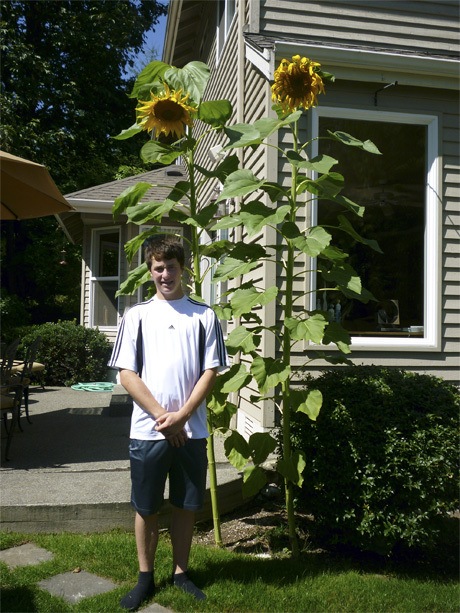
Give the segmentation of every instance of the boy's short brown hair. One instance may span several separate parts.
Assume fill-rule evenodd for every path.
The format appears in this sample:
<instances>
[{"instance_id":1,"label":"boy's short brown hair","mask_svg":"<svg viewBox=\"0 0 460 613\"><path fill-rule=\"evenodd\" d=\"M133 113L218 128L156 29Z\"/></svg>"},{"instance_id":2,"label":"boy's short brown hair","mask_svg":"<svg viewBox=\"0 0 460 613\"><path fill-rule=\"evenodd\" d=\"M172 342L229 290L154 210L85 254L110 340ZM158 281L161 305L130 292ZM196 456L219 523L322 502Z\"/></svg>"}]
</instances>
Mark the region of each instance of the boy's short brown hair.
<instances>
[{"instance_id":1,"label":"boy's short brown hair","mask_svg":"<svg viewBox=\"0 0 460 613\"><path fill-rule=\"evenodd\" d=\"M163 236L153 237L147 240L144 245L144 259L150 271L154 260L168 260L177 259L181 267L184 268L185 262L185 256L184 247L175 236Z\"/></svg>"}]
</instances>

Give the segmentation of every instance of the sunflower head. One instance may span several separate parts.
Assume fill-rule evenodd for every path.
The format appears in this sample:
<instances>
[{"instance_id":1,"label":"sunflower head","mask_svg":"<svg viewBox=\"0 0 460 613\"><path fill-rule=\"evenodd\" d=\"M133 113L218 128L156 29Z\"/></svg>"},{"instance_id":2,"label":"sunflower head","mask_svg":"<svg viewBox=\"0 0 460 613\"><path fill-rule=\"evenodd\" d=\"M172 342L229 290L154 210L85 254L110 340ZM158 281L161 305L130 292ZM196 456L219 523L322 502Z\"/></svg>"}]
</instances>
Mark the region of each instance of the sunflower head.
<instances>
[{"instance_id":1,"label":"sunflower head","mask_svg":"<svg viewBox=\"0 0 460 613\"><path fill-rule=\"evenodd\" d=\"M178 140L185 135L186 126L192 126L193 120L193 116L197 111L197 109L187 104L189 95L182 95L182 90L175 91L169 89L168 85L164 83L164 91L159 94L150 93L151 101L139 101L136 111L137 115L137 122L148 132L154 131L155 138L158 139L162 134L166 136L172 135Z\"/></svg>"},{"instance_id":2,"label":"sunflower head","mask_svg":"<svg viewBox=\"0 0 460 613\"><path fill-rule=\"evenodd\" d=\"M317 95L324 92L324 85L321 77L318 73L319 63L311 61L307 58L299 55L294 55L291 62L285 59L282 60L274 75L274 82L272 86L272 100L280 105L285 113L295 110L300 107L307 109L317 104Z\"/></svg>"}]
</instances>

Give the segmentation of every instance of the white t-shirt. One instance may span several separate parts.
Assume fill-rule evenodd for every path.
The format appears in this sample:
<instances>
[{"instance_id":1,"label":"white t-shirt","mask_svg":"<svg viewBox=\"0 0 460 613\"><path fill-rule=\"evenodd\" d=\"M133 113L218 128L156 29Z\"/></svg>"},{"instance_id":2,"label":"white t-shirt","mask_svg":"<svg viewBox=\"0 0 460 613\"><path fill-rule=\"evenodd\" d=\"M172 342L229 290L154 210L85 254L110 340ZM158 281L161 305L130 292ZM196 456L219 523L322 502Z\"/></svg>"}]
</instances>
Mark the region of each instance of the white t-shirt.
<instances>
[{"instance_id":1,"label":"white t-shirt","mask_svg":"<svg viewBox=\"0 0 460 613\"><path fill-rule=\"evenodd\" d=\"M220 323L210 306L197 302L186 296L172 301L155 298L133 306L125 315L119 328L109 365L114 368L131 370L139 374L159 404L168 411L177 411L184 405L204 370L215 368L222 370L229 364ZM132 415L130 437L135 439L148 440L164 439L163 435L155 430L156 420L134 402ZM189 438L204 438L208 437L205 400L192 415L185 426Z\"/></svg>"}]
</instances>

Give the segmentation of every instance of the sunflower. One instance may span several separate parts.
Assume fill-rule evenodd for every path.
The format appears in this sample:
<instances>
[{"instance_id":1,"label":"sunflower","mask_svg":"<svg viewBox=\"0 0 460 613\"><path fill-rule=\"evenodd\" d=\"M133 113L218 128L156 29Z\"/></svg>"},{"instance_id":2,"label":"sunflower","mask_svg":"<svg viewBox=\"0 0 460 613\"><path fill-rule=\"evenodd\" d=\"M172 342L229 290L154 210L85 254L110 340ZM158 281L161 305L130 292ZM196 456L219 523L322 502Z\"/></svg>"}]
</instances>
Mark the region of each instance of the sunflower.
<instances>
[{"instance_id":1,"label":"sunflower","mask_svg":"<svg viewBox=\"0 0 460 613\"><path fill-rule=\"evenodd\" d=\"M138 122L146 132L154 131L156 139L163 133L166 137L170 134L174 135L178 140L185 135L185 126L192 126L192 115L197 112L197 109L187 104L189 94L182 96L182 90L174 91L169 89L168 85L164 84L164 93L158 95L150 93L151 101L140 101L136 109Z\"/></svg>"},{"instance_id":2,"label":"sunflower","mask_svg":"<svg viewBox=\"0 0 460 613\"><path fill-rule=\"evenodd\" d=\"M295 111L299 106L308 109L317 104L317 97L319 93L324 93L324 87L322 79L316 70L321 64L309 60L308 58L297 55L292 57L292 62L283 59L274 74L274 83L271 88L273 101L280 104L284 112Z\"/></svg>"}]
</instances>

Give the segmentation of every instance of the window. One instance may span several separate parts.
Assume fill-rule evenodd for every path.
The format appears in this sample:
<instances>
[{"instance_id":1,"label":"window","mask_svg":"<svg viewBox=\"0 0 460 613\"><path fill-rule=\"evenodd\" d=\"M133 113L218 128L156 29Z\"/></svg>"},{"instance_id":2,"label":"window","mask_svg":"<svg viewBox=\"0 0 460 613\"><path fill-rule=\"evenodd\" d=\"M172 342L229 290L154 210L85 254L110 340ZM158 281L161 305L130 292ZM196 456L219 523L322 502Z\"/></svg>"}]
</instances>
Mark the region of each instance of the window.
<instances>
[{"instance_id":1,"label":"window","mask_svg":"<svg viewBox=\"0 0 460 613\"><path fill-rule=\"evenodd\" d=\"M348 261L360 276L364 287L372 292L376 299L365 304L328 289L320 274L314 275L313 284L317 290L314 305L330 312L351 334L354 346L406 347L410 345L435 348L438 340L438 238L439 182L437 164L437 117L325 108L315 110L315 135L324 136L330 131L344 131L362 140L371 139L383 154L378 156L328 140L317 140L317 152L332 156L340 162L333 168L345 176L344 195L367 208L363 218L345 213L360 235L378 242L384 254L378 253L363 245L344 232L329 229L336 244L349 255ZM337 215L345 210L329 201L318 201L315 222L327 226L337 226Z\"/></svg>"},{"instance_id":2,"label":"window","mask_svg":"<svg viewBox=\"0 0 460 613\"><path fill-rule=\"evenodd\" d=\"M115 296L119 286L120 233L118 228L93 230L91 270L90 309L90 327L116 327L118 322L118 302Z\"/></svg>"},{"instance_id":3,"label":"window","mask_svg":"<svg viewBox=\"0 0 460 613\"><path fill-rule=\"evenodd\" d=\"M217 60L219 60L226 40L228 35L233 18L235 14L235 0L218 0L217 7L218 14L217 17Z\"/></svg>"}]
</instances>

